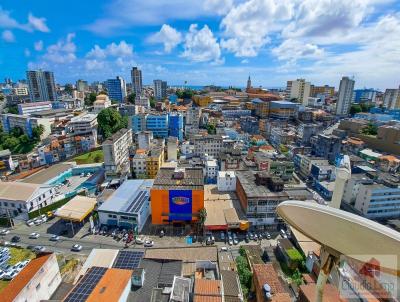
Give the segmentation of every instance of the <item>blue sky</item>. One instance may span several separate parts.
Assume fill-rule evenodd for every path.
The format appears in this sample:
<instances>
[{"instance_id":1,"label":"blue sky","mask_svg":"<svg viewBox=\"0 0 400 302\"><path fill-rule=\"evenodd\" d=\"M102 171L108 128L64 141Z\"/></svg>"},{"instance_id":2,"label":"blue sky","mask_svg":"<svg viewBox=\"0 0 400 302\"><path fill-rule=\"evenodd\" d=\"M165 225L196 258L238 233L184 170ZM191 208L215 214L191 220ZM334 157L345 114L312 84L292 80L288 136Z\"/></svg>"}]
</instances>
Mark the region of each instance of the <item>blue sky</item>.
<instances>
[{"instance_id":1,"label":"blue sky","mask_svg":"<svg viewBox=\"0 0 400 302\"><path fill-rule=\"evenodd\" d=\"M129 69L137 64L143 71L144 81L146 85L156 78L167 80L169 84L181 85L185 80L190 85L204 85L208 84L244 86L250 73L254 86L275 87L285 86L287 80L303 77L315 84L329 84L337 87L342 75L355 76L356 87L391 88L400 85L400 1L382 0L209 0L202 1L174 0L164 1L158 0L60 1L40 0L34 1L2 0L0 4L0 78L9 77L15 80L24 78L27 68L41 68L54 71L58 83L74 82L78 78L101 81L119 75L130 81Z\"/></svg>"}]
</instances>

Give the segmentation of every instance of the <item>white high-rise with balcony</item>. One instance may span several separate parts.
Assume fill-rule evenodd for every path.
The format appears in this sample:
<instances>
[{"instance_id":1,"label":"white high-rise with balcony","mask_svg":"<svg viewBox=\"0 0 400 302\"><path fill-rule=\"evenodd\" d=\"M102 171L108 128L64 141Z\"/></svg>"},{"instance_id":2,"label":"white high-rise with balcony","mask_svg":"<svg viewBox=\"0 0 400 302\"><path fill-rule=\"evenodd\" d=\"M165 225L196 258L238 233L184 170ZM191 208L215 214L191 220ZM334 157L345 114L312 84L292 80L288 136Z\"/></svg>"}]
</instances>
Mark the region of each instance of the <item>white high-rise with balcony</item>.
<instances>
[{"instance_id":1,"label":"white high-rise with balcony","mask_svg":"<svg viewBox=\"0 0 400 302\"><path fill-rule=\"evenodd\" d=\"M349 114L352 100L353 98L353 94L355 81L354 80L349 78L350 77L342 77L339 88L338 98L336 106L336 115L345 115Z\"/></svg>"}]
</instances>

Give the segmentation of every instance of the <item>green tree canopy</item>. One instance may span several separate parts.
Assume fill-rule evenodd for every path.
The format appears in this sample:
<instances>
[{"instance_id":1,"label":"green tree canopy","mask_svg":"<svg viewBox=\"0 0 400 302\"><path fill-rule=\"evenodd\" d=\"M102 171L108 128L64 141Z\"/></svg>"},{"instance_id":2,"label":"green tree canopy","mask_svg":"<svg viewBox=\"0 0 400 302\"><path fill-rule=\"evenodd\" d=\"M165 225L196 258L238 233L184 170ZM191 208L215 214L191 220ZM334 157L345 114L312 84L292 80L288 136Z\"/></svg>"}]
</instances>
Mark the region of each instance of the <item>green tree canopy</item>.
<instances>
[{"instance_id":1,"label":"green tree canopy","mask_svg":"<svg viewBox=\"0 0 400 302\"><path fill-rule=\"evenodd\" d=\"M352 106L351 104L350 113L353 117L356 113L358 113L362 111L361 106L357 104L353 104Z\"/></svg>"},{"instance_id":2,"label":"green tree canopy","mask_svg":"<svg viewBox=\"0 0 400 302\"><path fill-rule=\"evenodd\" d=\"M374 124L373 123L369 123L366 127L362 128L361 131L362 134L374 136L377 135L378 131L378 127Z\"/></svg>"},{"instance_id":3,"label":"green tree canopy","mask_svg":"<svg viewBox=\"0 0 400 302\"><path fill-rule=\"evenodd\" d=\"M72 95L73 88L72 84L65 84L64 89L65 92L71 95Z\"/></svg>"},{"instance_id":4,"label":"green tree canopy","mask_svg":"<svg viewBox=\"0 0 400 302\"><path fill-rule=\"evenodd\" d=\"M155 108L156 102L155 98L153 97L154 96L150 97L149 101L150 105L151 108Z\"/></svg>"},{"instance_id":5,"label":"green tree canopy","mask_svg":"<svg viewBox=\"0 0 400 302\"><path fill-rule=\"evenodd\" d=\"M93 104L96 100L96 98L97 94L93 92L92 92L88 95L86 95L85 100L85 105L88 106L92 106Z\"/></svg>"},{"instance_id":6,"label":"green tree canopy","mask_svg":"<svg viewBox=\"0 0 400 302\"><path fill-rule=\"evenodd\" d=\"M136 94L134 93L132 93L128 95L127 99L128 103L132 104L136 104L135 103Z\"/></svg>"},{"instance_id":7,"label":"green tree canopy","mask_svg":"<svg viewBox=\"0 0 400 302\"><path fill-rule=\"evenodd\" d=\"M41 135L44 133L44 126L40 124L41 125L37 125L39 126L33 128L32 131L32 135L35 140L40 140Z\"/></svg>"},{"instance_id":8,"label":"green tree canopy","mask_svg":"<svg viewBox=\"0 0 400 302\"><path fill-rule=\"evenodd\" d=\"M208 134L216 134L216 128L215 126L211 124L207 124L207 126L206 126Z\"/></svg>"},{"instance_id":9,"label":"green tree canopy","mask_svg":"<svg viewBox=\"0 0 400 302\"><path fill-rule=\"evenodd\" d=\"M194 93L194 91L190 89L183 89L185 90L178 89L176 92L177 97L183 99L191 99L193 97Z\"/></svg>"},{"instance_id":10,"label":"green tree canopy","mask_svg":"<svg viewBox=\"0 0 400 302\"><path fill-rule=\"evenodd\" d=\"M12 150L13 149L18 145L20 144L20 142L18 138L14 137L9 137L4 141L3 145L2 143L3 148Z\"/></svg>"},{"instance_id":11,"label":"green tree canopy","mask_svg":"<svg viewBox=\"0 0 400 302\"><path fill-rule=\"evenodd\" d=\"M104 138L107 138L119 130L127 127L127 119L123 118L120 113L116 110L112 108L107 108L102 110L101 110L97 117L98 125L99 132L103 135Z\"/></svg>"}]
</instances>

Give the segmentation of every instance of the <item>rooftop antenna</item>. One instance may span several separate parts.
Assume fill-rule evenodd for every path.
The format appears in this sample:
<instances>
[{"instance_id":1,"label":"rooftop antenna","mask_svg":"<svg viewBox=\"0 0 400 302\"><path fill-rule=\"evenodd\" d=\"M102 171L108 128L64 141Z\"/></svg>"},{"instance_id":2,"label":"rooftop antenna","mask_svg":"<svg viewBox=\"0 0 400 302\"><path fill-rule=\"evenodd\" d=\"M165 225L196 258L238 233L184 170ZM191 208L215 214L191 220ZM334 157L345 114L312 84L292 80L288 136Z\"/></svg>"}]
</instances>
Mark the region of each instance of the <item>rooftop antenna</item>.
<instances>
[{"instance_id":1,"label":"rooftop antenna","mask_svg":"<svg viewBox=\"0 0 400 302\"><path fill-rule=\"evenodd\" d=\"M386 256L393 255L399 259L400 257L400 233L373 221L335 208L308 202L291 200L283 202L277 206L277 213L291 226L314 241L321 245L321 251L320 255L321 263L321 267L316 286L316 302L322 302L324 287L332 269L339 263L339 259L341 255L345 255L353 259L367 263L371 260L371 254L379 263L381 268L400 271L400 262L397 260L397 267L393 267L395 264L391 257Z\"/></svg>"}]
</instances>

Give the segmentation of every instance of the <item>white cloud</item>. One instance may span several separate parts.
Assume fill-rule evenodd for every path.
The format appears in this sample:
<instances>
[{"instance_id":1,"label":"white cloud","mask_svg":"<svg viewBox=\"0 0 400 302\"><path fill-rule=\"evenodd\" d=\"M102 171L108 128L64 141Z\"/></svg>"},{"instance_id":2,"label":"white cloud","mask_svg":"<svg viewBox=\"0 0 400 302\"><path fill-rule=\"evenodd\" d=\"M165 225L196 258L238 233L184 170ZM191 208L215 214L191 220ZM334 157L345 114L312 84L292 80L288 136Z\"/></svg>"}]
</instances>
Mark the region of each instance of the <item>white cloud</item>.
<instances>
[{"instance_id":1,"label":"white cloud","mask_svg":"<svg viewBox=\"0 0 400 302\"><path fill-rule=\"evenodd\" d=\"M206 11L215 12L220 15L224 15L225 14L232 8L233 4L233 0L205 0L203 5Z\"/></svg>"},{"instance_id":2,"label":"white cloud","mask_svg":"<svg viewBox=\"0 0 400 302\"><path fill-rule=\"evenodd\" d=\"M104 69L105 63L104 61L94 59L92 60L86 60L85 63L85 69L91 71L91 70L95 70Z\"/></svg>"},{"instance_id":3,"label":"white cloud","mask_svg":"<svg viewBox=\"0 0 400 302\"><path fill-rule=\"evenodd\" d=\"M241 64L248 64L249 62L249 60L247 59L243 59L242 61L241 59Z\"/></svg>"},{"instance_id":4,"label":"white cloud","mask_svg":"<svg viewBox=\"0 0 400 302\"><path fill-rule=\"evenodd\" d=\"M172 27L167 24L163 24L159 32L158 32L154 34L148 38L148 42L153 43L163 43L164 45L164 50L166 53L170 53L172 49L176 47L182 40L182 34Z\"/></svg>"},{"instance_id":5,"label":"white cloud","mask_svg":"<svg viewBox=\"0 0 400 302\"><path fill-rule=\"evenodd\" d=\"M6 10L4 10L0 5L0 28L15 29L19 29L30 32L37 31L45 32L49 32L50 30L46 24L46 19L44 18L40 18L36 17L31 13L28 14L28 19L27 23L21 23L19 22L15 19L10 16L10 12Z\"/></svg>"},{"instance_id":6,"label":"white cloud","mask_svg":"<svg viewBox=\"0 0 400 302\"><path fill-rule=\"evenodd\" d=\"M208 11L205 9L202 1L172 0L167 1L153 0L132 0L128 1L124 0L114 0L109 2L104 8L105 16L96 20L85 27L90 31L100 35L113 35L124 30L128 30L136 25L142 26L145 25L161 25L169 21L190 20L195 20L199 17L216 15L217 13L213 11Z\"/></svg>"},{"instance_id":7,"label":"white cloud","mask_svg":"<svg viewBox=\"0 0 400 302\"><path fill-rule=\"evenodd\" d=\"M214 36L212 32L206 24L201 30L198 30L197 24L191 24L188 32L185 37L184 50L181 56L189 59L189 60L197 62L205 62L210 61L216 63L221 63L221 50L216 38Z\"/></svg>"},{"instance_id":8,"label":"white cloud","mask_svg":"<svg viewBox=\"0 0 400 302\"><path fill-rule=\"evenodd\" d=\"M34 43L34 49L37 51L42 51L43 49L43 45L44 45L42 40L40 40Z\"/></svg>"},{"instance_id":9,"label":"white cloud","mask_svg":"<svg viewBox=\"0 0 400 302\"><path fill-rule=\"evenodd\" d=\"M291 39L283 41L278 47L272 49L272 54L280 60L289 61L293 63L300 59L319 59L323 57L325 53L323 49L314 44L307 43L303 43L302 41Z\"/></svg>"},{"instance_id":10,"label":"white cloud","mask_svg":"<svg viewBox=\"0 0 400 302\"><path fill-rule=\"evenodd\" d=\"M12 43L15 42L15 37L12 31L8 30L4 30L2 33L1 38L2 36L2 40L8 43Z\"/></svg>"},{"instance_id":11,"label":"white cloud","mask_svg":"<svg viewBox=\"0 0 400 302\"><path fill-rule=\"evenodd\" d=\"M24 53L25 57L30 57L31 55L31 53L29 49L27 48L25 48Z\"/></svg>"},{"instance_id":12,"label":"white cloud","mask_svg":"<svg viewBox=\"0 0 400 302\"><path fill-rule=\"evenodd\" d=\"M34 16L33 14L29 13L28 18L28 25L32 30L36 30L42 32L49 32L50 30L46 24L46 19L44 18L39 18Z\"/></svg>"},{"instance_id":13,"label":"white cloud","mask_svg":"<svg viewBox=\"0 0 400 302\"><path fill-rule=\"evenodd\" d=\"M252 57L256 56L262 47L269 42L268 34L282 27L282 22L290 19L293 15L293 1L285 0L249 0L232 8L222 21L220 27L224 30L224 34L227 38L221 41L221 46L239 57Z\"/></svg>"},{"instance_id":14,"label":"white cloud","mask_svg":"<svg viewBox=\"0 0 400 302\"><path fill-rule=\"evenodd\" d=\"M48 46L46 52L43 56L43 60L54 63L70 63L76 60L76 56L75 54L76 50L76 46L72 39L76 38L74 33L69 33L65 39L61 39L55 44Z\"/></svg>"},{"instance_id":15,"label":"white cloud","mask_svg":"<svg viewBox=\"0 0 400 302\"><path fill-rule=\"evenodd\" d=\"M133 55L133 48L132 44L129 44L124 41L120 41L119 45L115 43L108 44L105 48L101 48L100 46L96 45L88 52L86 56L89 58L92 58L103 59L109 56L118 57L129 57Z\"/></svg>"}]
</instances>

